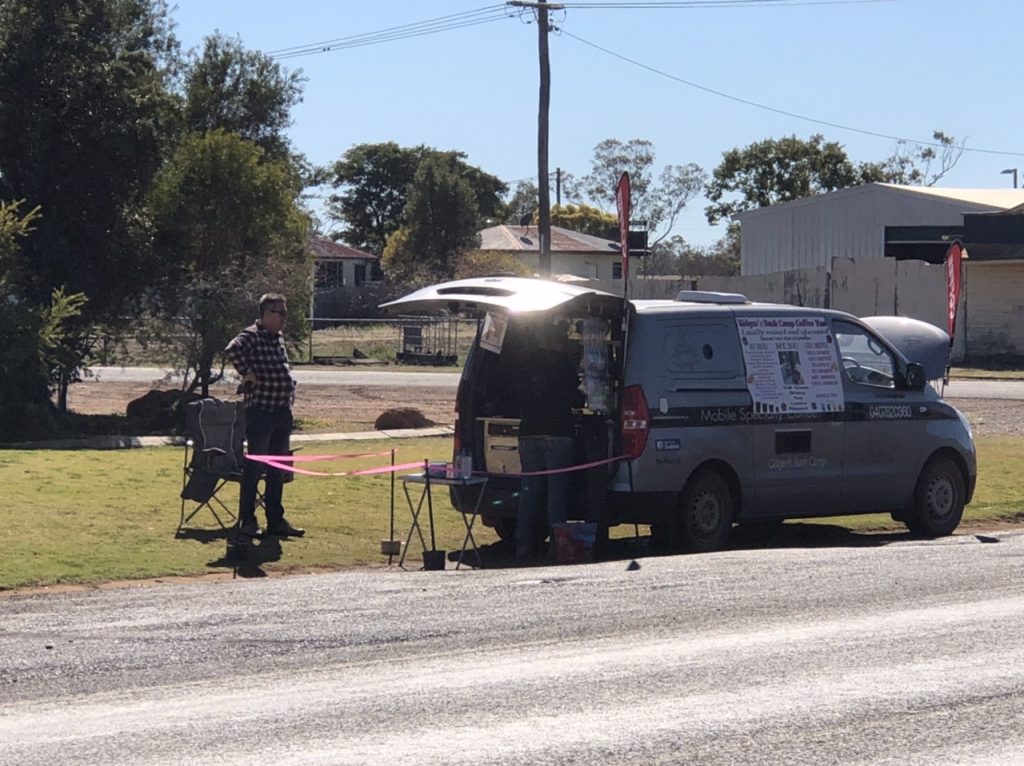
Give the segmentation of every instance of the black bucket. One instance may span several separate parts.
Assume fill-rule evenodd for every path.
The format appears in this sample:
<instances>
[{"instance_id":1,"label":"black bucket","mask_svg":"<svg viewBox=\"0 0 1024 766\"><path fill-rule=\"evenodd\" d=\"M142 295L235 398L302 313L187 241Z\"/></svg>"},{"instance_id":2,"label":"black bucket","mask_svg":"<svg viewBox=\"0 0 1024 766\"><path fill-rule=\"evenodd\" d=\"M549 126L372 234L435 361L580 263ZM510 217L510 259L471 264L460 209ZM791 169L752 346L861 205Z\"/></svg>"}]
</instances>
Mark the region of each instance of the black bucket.
<instances>
[{"instance_id":1,"label":"black bucket","mask_svg":"<svg viewBox=\"0 0 1024 766\"><path fill-rule=\"evenodd\" d=\"M423 552L423 570L432 571L444 570L446 567L446 550L431 550Z\"/></svg>"}]
</instances>

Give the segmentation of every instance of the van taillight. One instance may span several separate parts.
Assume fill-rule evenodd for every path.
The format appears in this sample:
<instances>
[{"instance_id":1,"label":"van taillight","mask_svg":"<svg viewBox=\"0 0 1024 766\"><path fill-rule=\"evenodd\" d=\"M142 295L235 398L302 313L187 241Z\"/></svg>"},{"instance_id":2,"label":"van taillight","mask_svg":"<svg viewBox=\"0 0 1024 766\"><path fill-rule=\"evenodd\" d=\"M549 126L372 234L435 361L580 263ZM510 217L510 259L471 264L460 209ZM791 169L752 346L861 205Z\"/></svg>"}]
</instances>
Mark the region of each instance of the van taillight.
<instances>
[{"instance_id":1,"label":"van taillight","mask_svg":"<svg viewBox=\"0 0 1024 766\"><path fill-rule=\"evenodd\" d=\"M623 450L630 459L636 459L644 452L649 432L649 413L641 386L637 385L626 387L623 392L620 410L620 421L622 434Z\"/></svg>"},{"instance_id":2,"label":"van taillight","mask_svg":"<svg viewBox=\"0 0 1024 766\"><path fill-rule=\"evenodd\" d=\"M456 418L454 425L453 454L457 456L460 452L462 447L459 418Z\"/></svg>"}]
</instances>

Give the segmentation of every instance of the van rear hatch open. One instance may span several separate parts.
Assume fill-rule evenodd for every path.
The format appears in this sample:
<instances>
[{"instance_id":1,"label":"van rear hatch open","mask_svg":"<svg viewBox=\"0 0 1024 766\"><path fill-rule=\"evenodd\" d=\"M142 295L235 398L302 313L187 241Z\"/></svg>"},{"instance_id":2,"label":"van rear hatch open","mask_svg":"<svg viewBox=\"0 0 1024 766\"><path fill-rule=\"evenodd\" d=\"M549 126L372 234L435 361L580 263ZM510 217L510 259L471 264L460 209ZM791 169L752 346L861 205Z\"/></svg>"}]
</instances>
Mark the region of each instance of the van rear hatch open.
<instances>
[{"instance_id":1,"label":"van rear hatch open","mask_svg":"<svg viewBox=\"0 0 1024 766\"><path fill-rule=\"evenodd\" d=\"M426 287L380 306L387 314L437 313L481 315L489 311L519 314L566 308L572 303L587 306L605 316L622 311L623 301L621 297L590 288L569 284L519 277L480 277L442 283Z\"/></svg>"}]
</instances>

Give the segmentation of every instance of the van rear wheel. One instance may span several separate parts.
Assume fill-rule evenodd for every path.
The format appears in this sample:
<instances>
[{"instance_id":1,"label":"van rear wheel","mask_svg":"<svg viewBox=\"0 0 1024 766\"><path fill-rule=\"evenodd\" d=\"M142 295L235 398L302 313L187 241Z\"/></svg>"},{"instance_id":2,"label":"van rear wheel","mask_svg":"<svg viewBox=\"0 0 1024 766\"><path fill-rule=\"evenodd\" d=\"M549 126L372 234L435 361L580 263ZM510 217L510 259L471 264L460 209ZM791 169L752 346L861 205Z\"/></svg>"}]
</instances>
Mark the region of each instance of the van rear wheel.
<instances>
[{"instance_id":1,"label":"van rear wheel","mask_svg":"<svg viewBox=\"0 0 1024 766\"><path fill-rule=\"evenodd\" d=\"M680 542L684 550L695 552L707 552L721 549L727 545L735 510L732 492L727 481L718 472L707 470L693 477L684 489L680 499L678 526Z\"/></svg>"},{"instance_id":2,"label":"van rear wheel","mask_svg":"<svg viewBox=\"0 0 1024 766\"><path fill-rule=\"evenodd\" d=\"M912 511L905 522L908 528L912 533L928 537L937 537L951 534L961 522L965 501L965 480L959 465L949 457L937 456L929 460L920 474L914 494Z\"/></svg>"}]
</instances>

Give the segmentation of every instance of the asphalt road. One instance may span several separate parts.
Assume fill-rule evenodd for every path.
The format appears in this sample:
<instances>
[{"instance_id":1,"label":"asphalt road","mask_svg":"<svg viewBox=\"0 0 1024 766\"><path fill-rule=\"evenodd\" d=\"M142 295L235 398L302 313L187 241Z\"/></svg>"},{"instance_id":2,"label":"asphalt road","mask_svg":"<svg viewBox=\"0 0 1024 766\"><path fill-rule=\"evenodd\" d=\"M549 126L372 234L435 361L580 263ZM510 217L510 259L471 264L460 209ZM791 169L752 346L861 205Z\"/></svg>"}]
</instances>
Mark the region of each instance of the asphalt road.
<instances>
[{"instance_id":1,"label":"asphalt road","mask_svg":"<svg viewBox=\"0 0 1024 766\"><path fill-rule=\"evenodd\" d=\"M1024 764L1024 641L1024 535L1006 533L919 543L901 535L871 539L856 536L789 547L642 559L639 571L627 571L625 559L583 566L426 573L384 570L0 598L0 764L65 764L439 764Z\"/></svg>"},{"instance_id":2,"label":"asphalt road","mask_svg":"<svg viewBox=\"0 0 1024 766\"><path fill-rule=\"evenodd\" d=\"M334 369L314 369L302 368L293 371L299 384L316 385L360 386L386 386L396 388L404 386L425 386L451 389L454 395L461 372L448 373ZM1014 399L1024 399L1024 380L991 380L953 379L945 389L945 396L952 398ZM130 368L112 367L96 367L91 369L95 378L86 379L96 382L110 381L115 382L154 383L162 381L181 382L167 370L149 367Z\"/></svg>"}]
</instances>

